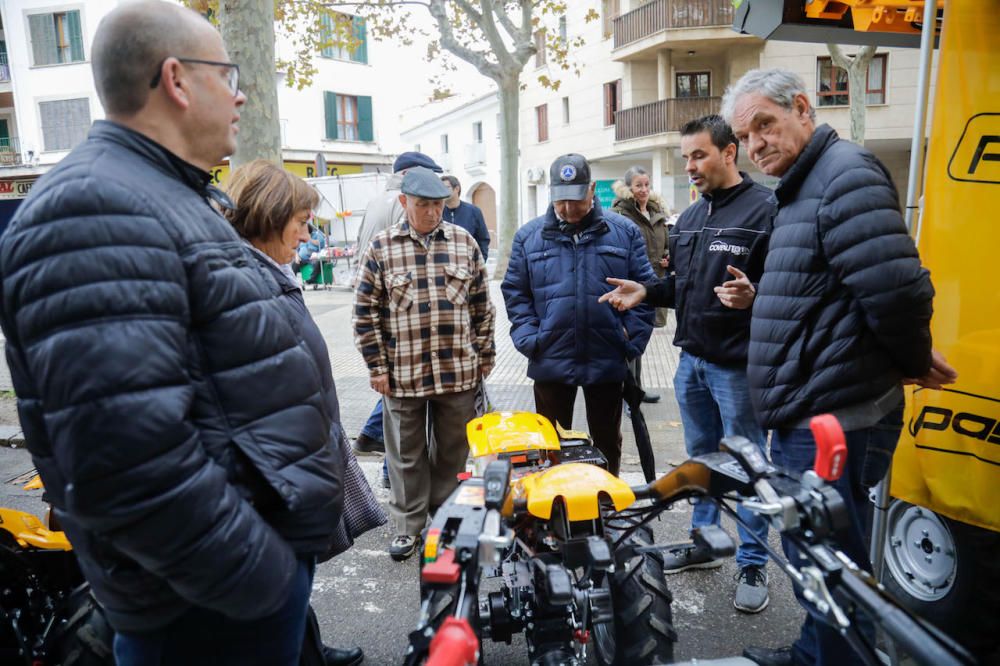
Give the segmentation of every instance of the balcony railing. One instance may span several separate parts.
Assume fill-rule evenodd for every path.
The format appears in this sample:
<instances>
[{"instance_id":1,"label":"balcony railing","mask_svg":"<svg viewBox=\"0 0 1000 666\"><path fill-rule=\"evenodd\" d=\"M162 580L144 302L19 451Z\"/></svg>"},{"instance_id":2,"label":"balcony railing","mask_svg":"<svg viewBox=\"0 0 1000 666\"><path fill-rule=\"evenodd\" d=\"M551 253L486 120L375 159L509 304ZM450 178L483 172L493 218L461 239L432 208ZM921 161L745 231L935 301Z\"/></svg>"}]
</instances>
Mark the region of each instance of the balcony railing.
<instances>
[{"instance_id":1,"label":"balcony railing","mask_svg":"<svg viewBox=\"0 0 1000 666\"><path fill-rule=\"evenodd\" d=\"M8 63L8 57L6 51L0 51L0 83L11 81L10 71Z\"/></svg>"},{"instance_id":2,"label":"balcony railing","mask_svg":"<svg viewBox=\"0 0 1000 666\"><path fill-rule=\"evenodd\" d=\"M10 138L0 137L0 167L5 167L18 166L23 164L19 141L17 137Z\"/></svg>"},{"instance_id":3,"label":"balcony railing","mask_svg":"<svg viewBox=\"0 0 1000 666\"><path fill-rule=\"evenodd\" d=\"M663 30L686 28L724 26L732 25L733 13L731 0L652 0L645 4L614 19L614 48L618 48L639 40Z\"/></svg>"},{"instance_id":4,"label":"balcony railing","mask_svg":"<svg viewBox=\"0 0 1000 666\"><path fill-rule=\"evenodd\" d=\"M669 98L615 112L615 141L623 141L673 131L679 131L680 127L688 121L706 115L719 113L722 97L693 97L689 98Z\"/></svg>"},{"instance_id":5,"label":"balcony railing","mask_svg":"<svg viewBox=\"0 0 1000 666\"><path fill-rule=\"evenodd\" d=\"M466 144L464 150L464 165L467 169L484 165L486 161L485 154L485 144L477 142L476 143Z\"/></svg>"}]
</instances>

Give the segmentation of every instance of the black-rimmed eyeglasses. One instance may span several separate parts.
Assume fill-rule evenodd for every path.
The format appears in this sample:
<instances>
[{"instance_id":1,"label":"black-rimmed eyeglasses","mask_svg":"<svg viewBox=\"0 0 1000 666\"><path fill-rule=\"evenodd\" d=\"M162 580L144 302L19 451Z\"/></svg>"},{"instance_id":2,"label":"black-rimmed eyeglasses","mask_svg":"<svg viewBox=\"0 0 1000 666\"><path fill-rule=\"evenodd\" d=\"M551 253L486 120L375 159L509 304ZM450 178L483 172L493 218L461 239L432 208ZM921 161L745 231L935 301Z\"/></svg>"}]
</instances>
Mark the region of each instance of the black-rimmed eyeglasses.
<instances>
[{"instance_id":1,"label":"black-rimmed eyeglasses","mask_svg":"<svg viewBox=\"0 0 1000 666\"><path fill-rule=\"evenodd\" d=\"M234 97L238 94L239 88L239 66L235 63L215 61L200 59L176 57L174 58L180 62L194 64L202 64L227 68L227 84ZM150 83L150 88L156 88L161 80L162 66L166 59L164 59L159 65L155 74Z\"/></svg>"}]
</instances>

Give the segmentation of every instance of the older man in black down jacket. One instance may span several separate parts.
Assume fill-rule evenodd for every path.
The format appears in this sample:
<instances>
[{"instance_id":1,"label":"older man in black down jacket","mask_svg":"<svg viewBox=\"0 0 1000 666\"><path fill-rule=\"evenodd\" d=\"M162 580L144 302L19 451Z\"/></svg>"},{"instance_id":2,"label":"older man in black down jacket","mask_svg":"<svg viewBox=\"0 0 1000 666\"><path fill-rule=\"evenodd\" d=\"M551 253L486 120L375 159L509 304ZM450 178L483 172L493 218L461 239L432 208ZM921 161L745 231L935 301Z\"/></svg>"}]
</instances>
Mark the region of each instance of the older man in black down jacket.
<instances>
[{"instance_id":1,"label":"older man in black down jacket","mask_svg":"<svg viewBox=\"0 0 1000 666\"><path fill-rule=\"evenodd\" d=\"M92 52L95 81L109 120L96 122L85 141L37 184L0 241L3 329L26 442L86 576L116 631L115 654L118 664L294 664L298 662L315 555L326 551L341 511L340 456L330 442L331 421L317 364L278 298L279 285L261 269L210 201L227 205L227 197L210 186L209 169L234 150L240 110L245 100L219 34L199 14L165 2L141 2L118 7L99 25Z\"/></svg>"},{"instance_id":2,"label":"older man in black down jacket","mask_svg":"<svg viewBox=\"0 0 1000 666\"><path fill-rule=\"evenodd\" d=\"M764 270L753 307L748 372L752 400L763 427L772 428L772 458L776 464L800 472L812 466L816 448L807 423L813 415L830 412L838 417L847 434L848 462L837 486L853 518L841 544L846 554L863 567L870 569L865 536L866 489L884 476L901 429L904 377L933 389L955 380L956 374L932 349L929 327L934 290L900 215L897 193L884 166L867 150L840 139L829 125L815 126L815 115L800 77L785 69L748 71L724 96L723 113L755 165L766 174L782 178L776 190L778 208ZM748 648L746 655L761 664L847 664L856 660L848 643L837 632L809 614L794 647L775 650Z\"/></svg>"}]
</instances>

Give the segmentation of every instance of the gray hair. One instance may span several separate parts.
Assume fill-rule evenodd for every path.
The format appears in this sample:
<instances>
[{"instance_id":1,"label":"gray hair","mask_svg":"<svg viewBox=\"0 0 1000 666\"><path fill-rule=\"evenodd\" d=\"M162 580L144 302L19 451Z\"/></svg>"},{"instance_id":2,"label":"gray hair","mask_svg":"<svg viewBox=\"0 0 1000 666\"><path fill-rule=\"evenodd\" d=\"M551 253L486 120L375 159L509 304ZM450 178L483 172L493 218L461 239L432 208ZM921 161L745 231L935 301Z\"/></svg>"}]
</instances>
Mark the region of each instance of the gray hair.
<instances>
[{"instance_id":1,"label":"gray hair","mask_svg":"<svg viewBox=\"0 0 1000 666\"><path fill-rule=\"evenodd\" d=\"M770 69L754 69L747 72L735 83L727 88L721 101L721 114L731 125L736 104L739 99L748 94L759 94L772 101L779 106L790 111L794 108L794 98L800 94L809 97L803 79L797 74L785 68L774 68ZM810 104L809 113L811 120L816 121L815 108Z\"/></svg>"},{"instance_id":2,"label":"gray hair","mask_svg":"<svg viewBox=\"0 0 1000 666\"><path fill-rule=\"evenodd\" d=\"M640 166L631 166L625 173L624 177L624 181L626 186L631 187L632 181L635 177L640 175L644 175L648 176L648 172L644 168Z\"/></svg>"}]
</instances>

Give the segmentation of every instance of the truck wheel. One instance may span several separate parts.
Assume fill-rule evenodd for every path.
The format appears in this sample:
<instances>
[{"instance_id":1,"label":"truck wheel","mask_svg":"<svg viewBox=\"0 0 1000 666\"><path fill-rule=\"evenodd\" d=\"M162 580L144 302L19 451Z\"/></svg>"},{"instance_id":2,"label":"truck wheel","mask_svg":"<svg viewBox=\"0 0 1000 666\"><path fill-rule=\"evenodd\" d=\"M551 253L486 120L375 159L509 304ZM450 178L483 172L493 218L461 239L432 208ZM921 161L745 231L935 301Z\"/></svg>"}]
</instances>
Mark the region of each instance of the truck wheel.
<instances>
[{"instance_id":1,"label":"truck wheel","mask_svg":"<svg viewBox=\"0 0 1000 666\"><path fill-rule=\"evenodd\" d=\"M950 635L982 658L1000 649L1000 562L995 554L1000 551L1000 534L953 520L921 507L895 499L888 510L885 555L884 584L891 594L913 612Z\"/></svg>"},{"instance_id":2,"label":"truck wheel","mask_svg":"<svg viewBox=\"0 0 1000 666\"><path fill-rule=\"evenodd\" d=\"M634 554L608 578L608 583L614 610L614 622L593 625L595 655L602 666L615 666L673 663L673 647L677 636L672 624L671 604L673 599L665 581L661 552L654 551ZM643 527L633 533L619 548L631 544L635 546L647 546L652 544L652 534L649 528Z\"/></svg>"}]
</instances>

